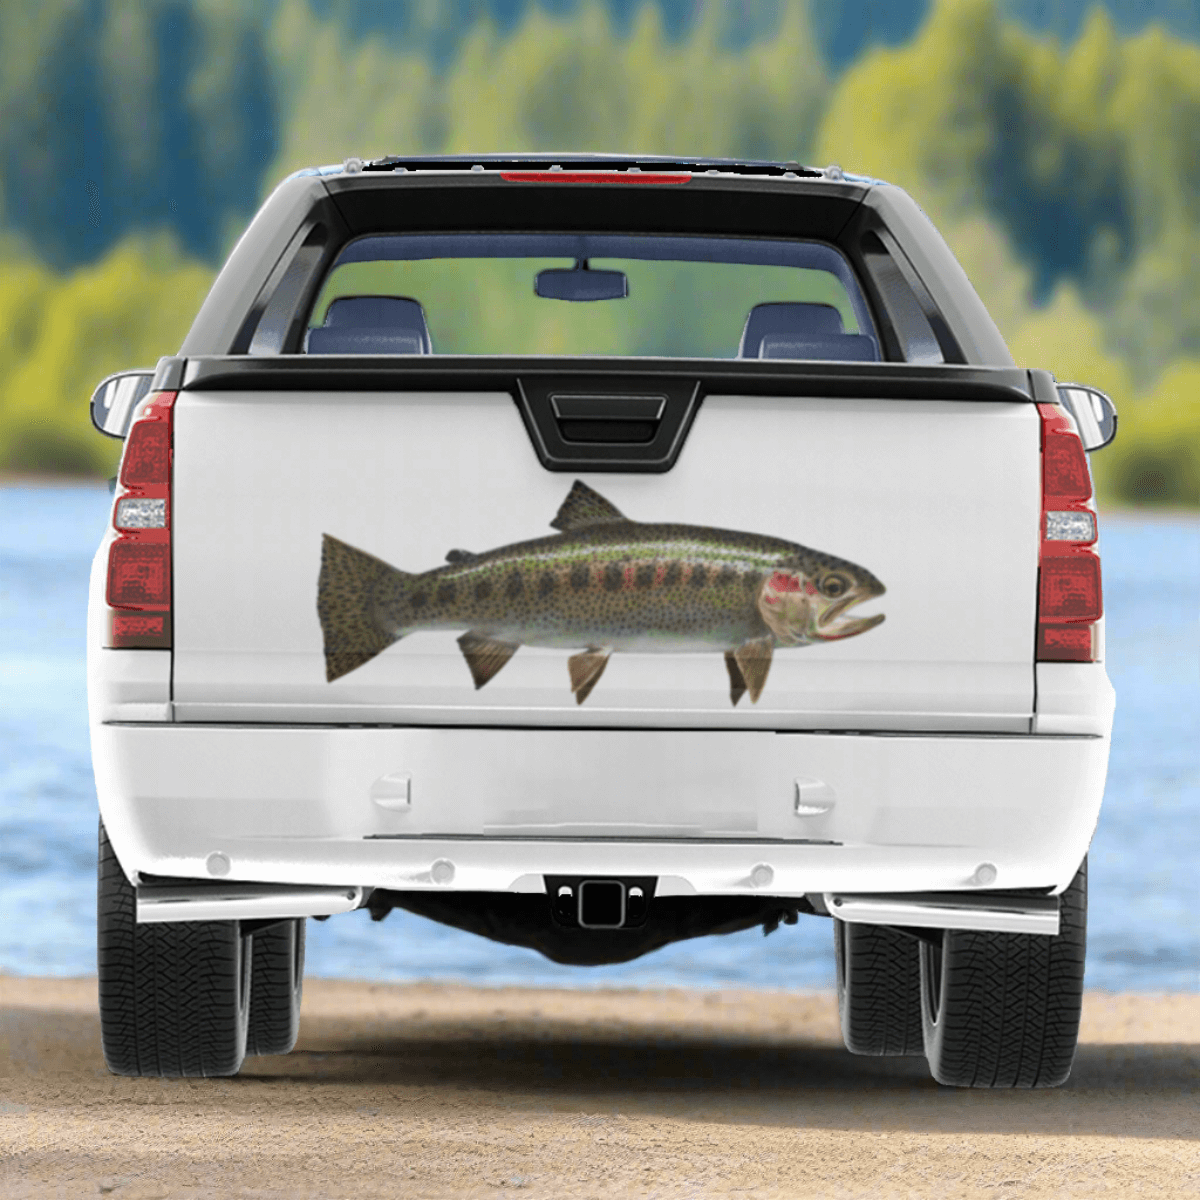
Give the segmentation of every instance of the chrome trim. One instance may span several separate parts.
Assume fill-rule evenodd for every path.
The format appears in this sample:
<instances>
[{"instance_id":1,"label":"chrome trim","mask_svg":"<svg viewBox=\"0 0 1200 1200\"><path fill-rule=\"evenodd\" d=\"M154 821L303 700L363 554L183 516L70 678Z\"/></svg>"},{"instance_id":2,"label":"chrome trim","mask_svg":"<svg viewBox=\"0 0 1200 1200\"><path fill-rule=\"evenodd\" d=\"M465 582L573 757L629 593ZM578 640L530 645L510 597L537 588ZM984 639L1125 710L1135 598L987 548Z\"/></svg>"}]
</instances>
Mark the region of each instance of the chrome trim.
<instances>
[{"instance_id":1,"label":"chrome trim","mask_svg":"<svg viewBox=\"0 0 1200 1200\"><path fill-rule=\"evenodd\" d=\"M138 886L136 894L136 919L138 924L174 922L326 916L350 911L363 906L365 889L361 887L333 887L244 882L233 882L208 885L202 883Z\"/></svg>"},{"instance_id":2,"label":"chrome trim","mask_svg":"<svg viewBox=\"0 0 1200 1200\"><path fill-rule=\"evenodd\" d=\"M1024 897L976 895L965 894L961 896L848 895L824 893L824 903L833 917L850 923L1034 934L1052 936L1059 934L1059 901L1057 897Z\"/></svg>"}]
</instances>

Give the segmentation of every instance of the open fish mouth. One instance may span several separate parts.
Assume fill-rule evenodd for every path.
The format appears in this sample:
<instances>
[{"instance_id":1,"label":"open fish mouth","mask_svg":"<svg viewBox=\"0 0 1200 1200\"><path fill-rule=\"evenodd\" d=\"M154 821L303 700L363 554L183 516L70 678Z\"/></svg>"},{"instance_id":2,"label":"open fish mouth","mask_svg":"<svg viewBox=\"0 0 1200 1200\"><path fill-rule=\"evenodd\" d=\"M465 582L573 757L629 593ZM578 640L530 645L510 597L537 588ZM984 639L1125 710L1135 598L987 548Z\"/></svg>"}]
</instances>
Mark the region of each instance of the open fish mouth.
<instances>
[{"instance_id":1,"label":"open fish mouth","mask_svg":"<svg viewBox=\"0 0 1200 1200\"><path fill-rule=\"evenodd\" d=\"M886 615L881 613L863 617L849 617L845 616L849 609L866 600L875 598L872 596L856 596L852 594L832 605L823 613L812 632L813 637L820 640L838 640L857 635L877 626L884 621Z\"/></svg>"}]
</instances>

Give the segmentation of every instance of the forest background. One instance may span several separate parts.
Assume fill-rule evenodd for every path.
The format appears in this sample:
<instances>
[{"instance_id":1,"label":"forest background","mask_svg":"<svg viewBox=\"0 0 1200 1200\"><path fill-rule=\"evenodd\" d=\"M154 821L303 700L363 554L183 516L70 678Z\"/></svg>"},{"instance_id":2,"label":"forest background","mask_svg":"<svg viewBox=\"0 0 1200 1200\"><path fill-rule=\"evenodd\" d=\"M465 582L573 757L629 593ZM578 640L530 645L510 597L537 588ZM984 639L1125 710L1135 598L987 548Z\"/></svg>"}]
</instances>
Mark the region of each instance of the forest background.
<instances>
[{"instance_id":1,"label":"forest background","mask_svg":"<svg viewBox=\"0 0 1200 1200\"><path fill-rule=\"evenodd\" d=\"M876 176L906 187L939 226L1003 331L1018 362L1103 388L1119 405L1120 436L1092 462L1103 503L1200 507L1200 7L1195 0L730 0L39 0L0 0L0 470L111 475L120 447L91 430L87 400L101 376L174 353L224 257L261 200L291 170L360 155L564 149L795 160Z\"/></svg>"}]
</instances>

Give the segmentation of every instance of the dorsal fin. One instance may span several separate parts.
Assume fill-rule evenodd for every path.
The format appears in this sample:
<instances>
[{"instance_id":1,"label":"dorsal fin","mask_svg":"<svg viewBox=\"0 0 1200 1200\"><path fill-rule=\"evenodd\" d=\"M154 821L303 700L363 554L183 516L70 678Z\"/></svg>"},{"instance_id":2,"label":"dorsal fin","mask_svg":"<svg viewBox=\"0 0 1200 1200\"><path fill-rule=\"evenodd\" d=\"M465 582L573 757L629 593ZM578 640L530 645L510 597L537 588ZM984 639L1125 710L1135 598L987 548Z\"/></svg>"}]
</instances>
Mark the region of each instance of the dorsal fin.
<instances>
[{"instance_id":1,"label":"dorsal fin","mask_svg":"<svg viewBox=\"0 0 1200 1200\"><path fill-rule=\"evenodd\" d=\"M451 564L459 564L473 562L480 556L476 553L461 549L456 548L447 552L446 557L446 561Z\"/></svg>"},{"instance_id":2,"label":"dorsal fin","mask_svg":"<svg viewBox=\"0 0 1200 1200\"><path fill-rule=\"evenodd\" d=\"M628 520L623 514L607 500L580 480L576 480L551 524L552 528L567 532L589 525Z\"/></svg>"}]
</instances>

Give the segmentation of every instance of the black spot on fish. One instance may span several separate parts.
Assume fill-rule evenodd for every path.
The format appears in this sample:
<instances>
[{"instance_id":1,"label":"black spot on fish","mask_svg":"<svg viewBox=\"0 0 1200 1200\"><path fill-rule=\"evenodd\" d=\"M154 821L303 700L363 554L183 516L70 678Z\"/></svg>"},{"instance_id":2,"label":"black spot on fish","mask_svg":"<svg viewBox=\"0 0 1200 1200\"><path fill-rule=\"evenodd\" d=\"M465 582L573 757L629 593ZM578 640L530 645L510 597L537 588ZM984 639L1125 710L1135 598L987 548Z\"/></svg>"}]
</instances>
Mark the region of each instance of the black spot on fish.
<instances>
[{"instance_id":1,"label":"black spot on fish","mask_svg":"<svg viewBox=\"0 0 1200 1200\"><path fill-rule=\"evenodd\" d=\"M486 600L490 595L492 591L492 584L490 580L486 579L481 579L476 585L474 591L475 599L481 601Z\"/></svg>"},{"instance_id":2,"label":"black spot on fish","mask_svg":"<svg viewBox=\"0 0 1200 1200\"><path fill-rule=\"evenodd\" d=\"M689 585L698 588L705 585L707 577L707 568L702 564L693 564L692 571L689 580Z\"/></svg>"},{"instance_id":3,"label":"black spot on fish","mask_svg":"<svg viewBox=\"0 0 1200 1200\"><path fill-rule=\"evenodd\" d=\"M715 582L719 585L730 585L736 582L738 575L737 569L730 565L726 565L720 571Z\"/></svg>"},{"instance_id":4,"label":"black spot on fish","mask_svg":"<svg viewBox=\"0 0 1200 1200\"><path fill-rule=\"evenodd\" d=\"M444 605L450 604L454 601L456 594L456 584L452 580L442 581L437 590L437 600L439 604Z\"/></svg>"},{"instance_id":5,"label":"black spot on fish","mask_svg":"<svg viewBox=\"0 0 1200 1200\"><path fill-rule=\"evenodd\" d=\"M411 595L410 603L414 610L418 610L424 607L428 601L428 593L423 590L418 590Z\"/></svg>"},{"instance_id":6,"label":"black spot on fish","mask_svg":"<svg viewBox=\"0 0 1200 1200\"><path fill-rule=\"evenodd\" d=\"M619 591L623 584L624 572L623 564L614 562L607 565L604 572L604 587L610 591Z\"/></svg>"},{"instance_id":7,"label":"black spot on fish","mask_svg":"<svg viewBox=\"0 0 1200 1200\"><path fill-rule=\"evenodd\" d=\"M635 578L636 586L641 589L647 589L652 586L656 572L656 565L652 563L639 565L636 571Z\"/></svg>"},{"instance_id":8,"label":"black spot on fish","mask_svg":"<svg viewBox=\"0 0 1200 1200\"><path fill-rule=\"evenodd\" d=\"M757 589L761 582L763 577L763 573L758 571L748 571L743 576L743 584L748 592L753 592Z\"/></svg>"},{"instance_id":9,"label":"black spot on fish","mask_svg":"<svg viewBox=\"0 0 1200 1200\"><path fill-rule=\"evenodd\" d=\"M513 568L509 573L506 588L506 595L510 598L517 598L523 593L524 587L523 580L519 568Z\"/></svg>"},{"instance_id":10,"label":"black spot on fish","mask_svg":"<svg viewBox=\"0 0 1200 1200\"><path fill-rule=\"evenodd\" d=\"M544 597L550 595L555 590L556 582L553 572L547 571L542 573L538 585L538 592L539 596Z\"/></svg>"},{"instance_id":11,"label":"black spot on fish","mask_svg":"<svg viewBox=\"0 0 1200 1200\"><path fill-rule=\"evenodd\" d=\"M682 574L682 566L677 560L669 563L664 576L664 586L670 587L678 584Z\"/></svg>"},{"instance_id":12,"label":"black spot on fish","mask_svg":"<svg viewBox=\"0 0 1200 1200\"><path fill-rule=\"evenodd\" d=\"M572 567L569 578L572 589L578 591L585 589L589 585L590 573L587 563L578 563Z\"/></svg>"}]
</instances>

